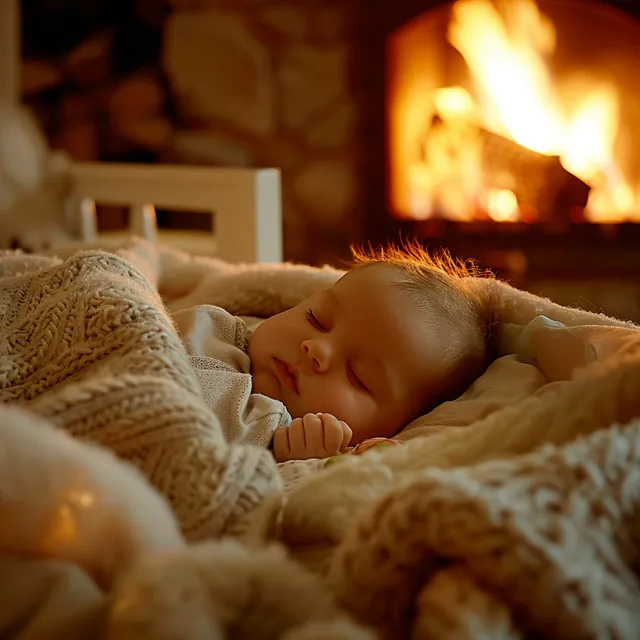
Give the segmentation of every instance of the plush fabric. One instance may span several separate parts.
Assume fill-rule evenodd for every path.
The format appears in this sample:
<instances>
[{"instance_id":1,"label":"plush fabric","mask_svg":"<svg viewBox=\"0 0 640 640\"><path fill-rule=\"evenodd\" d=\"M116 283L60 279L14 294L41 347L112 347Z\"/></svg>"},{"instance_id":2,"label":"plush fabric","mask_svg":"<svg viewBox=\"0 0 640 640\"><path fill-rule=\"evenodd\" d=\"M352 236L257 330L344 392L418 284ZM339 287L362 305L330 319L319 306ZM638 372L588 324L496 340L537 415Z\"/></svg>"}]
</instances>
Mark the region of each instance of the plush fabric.
<instances>
[{"instance_id":1,"label":"plush fabric","mask_svg":"<svg viewBox=\"0 0 640 640\"><path fill-rule=\"evenodd\" d=\"M442 409L425 432L416 431L400 446L375 447L309 474L293 484L287 494L277 489L258 496L250 510L220 508L230 526L212 528L233 533L243 542L214 540L201 544L153 542L152 532L172 525L164 510L137 520L130 515L130 495L123 495L119 532L133 540L150 539L148 552L138 544L125 562L112 565L105 633L115 638L274 638L289 639L425 638L636 638L640 622L640 590L637 572L640 537L640 333L621 321L559 306L495 282L503 323L526 324L540 313L571 326L584 324L630 328L627 341L617 352L597 360L568 381L546 385L535 370L508 357L497 362L460 401L458 417ZM261 316L275 313L336 280L340 272L292 265L228 265L215 260L198 259L140 243L117 249L142 270L129 267L130 286L144 293L145 313L159 314L167 343L156 352L171 360L181 350L151 284L157 285L171 309L203 303L218 304L233 313ZM89 410L93 395L76 396L67 391L94 378L96 370L90 356L80 353L75 375L27 400L17 395L9 399L65 428L71 422L59 416L101 414L99 403ZM121 325L107 322L122 295L106 268L91 282L94 289L108 288L110 304L97 303L105 337ZM519 380L512 403L489 398L500 371ZM236 482L240 491L249 485L224 473L210 477L212 496L222 504ZM177 383L191 414L202 411L201 399L193 387L193 373L185 371ZM53 440L41 448L37 439L22 451L14 447L11 460L28 460L34 448L44 460L59 449ZM50 550L49 556L92 570L92 557L69 556L74 545ZM152 503L159 496L140 474L129 478L131 492ZM32 348L48 363L47 341L22 338L7 342L19 351ZM145 387L137 387L147 367L128 372L130 407ZM107 542L102 528L86 529L85 549L98 549ZM216 463L225 466L238 449L216 440ZM92 469L91 454L84 443L75 441L80 468ZM0 466L0 495L4 491L12 465ZM200 464L197 450L190 449L180 465ZM146 355L155 375L163 380L164 365ZM37 401L64 392L67 403ZM122 463L111 457L109 471L120 476ZM49 287L51 306L56 308L58 289ZM65 271L85 254L55 273L63 281ZM55 463L41 468L55 477ZM179 501L169 495L179 520ZM34 543L31 553L48 555ZM116 259L99 254L102 265ZM139 416L135 424L141 429L147 417ZM0 427L9 419L0 409ZM41 275L52 271L40 261ZM142 459L129 459L144 471ZM152 513L138 502L137 512ZM0 428L0 446L7 432ZM29 477L24 463L20 477Z\"/></svg>"},{"instance_id":2,"label":"plush fabric","mask_svg":"<svg viewBox=\"0 0 640 640\"><path fill-rule=\"evenodd\" d=\"M0 401L29 409L77 438L102 445L139 468L171 503L188 540L206 539L223 533L269 493L280 489L280 481L271 454L262 448L246 446L228 447L217 417L204 403L201 390L184 348L154 288L138 269L121 257L110 253L84 252L61 262L56 259L0 257L0 318Z\"/></svg>"}]
</instances>

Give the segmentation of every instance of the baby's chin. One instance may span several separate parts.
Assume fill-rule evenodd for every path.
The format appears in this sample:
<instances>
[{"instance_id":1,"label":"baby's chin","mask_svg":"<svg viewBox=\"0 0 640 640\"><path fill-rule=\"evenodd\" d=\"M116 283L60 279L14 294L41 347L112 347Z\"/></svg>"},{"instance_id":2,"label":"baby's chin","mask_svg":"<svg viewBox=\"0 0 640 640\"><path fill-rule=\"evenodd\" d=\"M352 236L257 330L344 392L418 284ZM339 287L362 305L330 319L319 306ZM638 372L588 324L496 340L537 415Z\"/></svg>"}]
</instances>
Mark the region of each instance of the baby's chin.
<instances>
[{"instance_id":1,"label":"baby's chin","mask_svg":"<svg viewBox=\"0 0 640 640\"><path fill-rule=\"evenodd\" d=\"M281 402L283 402L281 385L275 376L268 372L254 372L252 376L252 393L260 394Z\"/></svg>"}]
</instances>

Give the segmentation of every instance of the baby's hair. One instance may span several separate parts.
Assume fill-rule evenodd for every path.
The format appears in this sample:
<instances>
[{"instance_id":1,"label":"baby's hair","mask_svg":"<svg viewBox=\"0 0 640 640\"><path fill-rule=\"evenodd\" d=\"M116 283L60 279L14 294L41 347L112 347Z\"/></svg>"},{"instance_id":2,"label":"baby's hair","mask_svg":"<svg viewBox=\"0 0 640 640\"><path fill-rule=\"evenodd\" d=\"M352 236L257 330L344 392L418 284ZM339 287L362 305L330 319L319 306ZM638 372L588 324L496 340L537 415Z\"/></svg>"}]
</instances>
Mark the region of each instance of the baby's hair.
<instances>
[{"instance_id":1,"label":"baby's hair","mask_svg":"<svg viewBox=\"0 0 640 640\"><path fill-rule=\"evenodd\" d=\"M353 260L352 268L361 268L376 265L385 265L397 269L399 275L395 283L407 298L426 317L426 323L437 320L449 339L443 364L445 371L440 388L433 389L425 399L423 410L427 410L442 402L459 396L478 377L482 374L495 355L495 338L496 314L489 287L478 278L493 278L491 272L479 269L475 262L456 260L447 251L431 254L418 241L406 242L368 250L352 247Z\"/></svg>"}]
</instances>

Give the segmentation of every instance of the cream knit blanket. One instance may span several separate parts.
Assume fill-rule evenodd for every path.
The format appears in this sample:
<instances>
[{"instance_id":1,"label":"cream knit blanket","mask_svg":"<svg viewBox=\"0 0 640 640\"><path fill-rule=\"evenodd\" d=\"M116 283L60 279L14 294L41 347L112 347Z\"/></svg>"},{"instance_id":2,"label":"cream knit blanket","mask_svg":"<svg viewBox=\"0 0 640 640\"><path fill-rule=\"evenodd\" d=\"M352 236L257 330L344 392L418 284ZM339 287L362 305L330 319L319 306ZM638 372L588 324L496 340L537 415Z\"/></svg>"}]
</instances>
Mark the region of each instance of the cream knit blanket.
<instances>
[{"instance_id":1,"label":"cream knit blanket","mask_svg":"<svg viewBox=\"0 0 640 640\"><path fill-rule=\"evenodd\" d=\"M279 491L280 483L271 454L264 449L226 445L217 419L202 400L200 388L183 347L155 289L138 269L118 255L86 251L64 261L5 253L0 256L0 401L29 409L77 438L102 445L141 469L148 479L171 503L185 535L190 540L209 539L235 527L245 514L271 492Z\"/></svg>"},{"instance_id":2,"label":"cream knit blanket","mask_svg":"<svg viewBox=\"0 0 640 640\"><path fill-rule=\"evenodd\" d=\"M281 510L277 538L296 558L322 578L320 582L274 551L241 549L217 542L180 549L168 556L141 555L115 583L108 626L113 638L207 637L312 639L385 638L637 638L640 627L640 586L637 573L640 544L640 333L616 357L595 364L571 381L496 412L470 426L345 460L300 483ZM202 464L198 448L184 443L203 438L211 444L212 473L204 484L223 516L209 530L223 531L231 520L260 523L274 512L271 496L242 519L226 500L228 494L245 495L251 485L274 488L274 466L251 464L247 476L232 470L231 460L258 455L226 446L216 435L215 420L205 411L153 287L128 263L104 254L84 254L65 264L0 282L2 292L13 282L24 284L1 299L11 318L3 320L0 348L3 394L63 426L93 425L138 466L172 453L174 442L184 467ZM336 271L286 266L231 266L138 245L125 250L160 290L172 309L207 301L244 314L269 315L335 280ZM136 397L155 387L146 377L161 381L163 392L153 396L165 414L175 401L191 420L160 423L177 436L173 442L151 437L149 448L132 457L126 431L146 438L156 413L122 417L109 395L126 394L127 411L137 408ZM524 294L502 315L506 320L529 321L544 302L546 314L570 324L617 324L611 319L558 307ZM121 330L126 347L101 351L101 359L79 349L59 360L50 344L74 344L79 326L97 348ZM94 302L84 314L67 314L59 298L71 289L74 301L89 296ZM43 373L24 364L24 351L43 365ZM129 350L145 354L142 367L125 357ZM95 277L79 291L70 284L83 281L85 270ZM251 505L269 490L252 492ZM47 322L38 318L42 308L50 309ZM110 381L111 393L101 393L103 381ZM31 329L7 333L5 325ZM167 487L147 472L162 493ZM129 342L125 337L130 324L136 329ZM190 491L200 493L201 475ZM116 384L122 375L128 375L126 386ZM113 407L100 419L103 406ZM171 467L178 475L189 470Z\"/></svg>"}]
</instances>

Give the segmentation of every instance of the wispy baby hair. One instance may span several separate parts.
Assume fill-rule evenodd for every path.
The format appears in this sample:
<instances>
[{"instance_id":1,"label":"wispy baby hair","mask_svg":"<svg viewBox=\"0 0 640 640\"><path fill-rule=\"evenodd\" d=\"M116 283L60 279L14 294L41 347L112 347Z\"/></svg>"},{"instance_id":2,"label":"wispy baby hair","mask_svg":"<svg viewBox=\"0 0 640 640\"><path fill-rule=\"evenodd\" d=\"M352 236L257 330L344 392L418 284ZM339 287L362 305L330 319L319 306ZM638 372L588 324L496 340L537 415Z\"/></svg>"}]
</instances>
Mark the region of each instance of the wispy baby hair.
<instances>
[{"instance_id":1,"label":"wispy baby hair","mask_svg":"<svg viewBox=\"0 0 640 640\"><path fill-rule=\"evenodd\" d=\"M352 247L353 268L362 268L374 265L385 265L397 269L398 277L394 282L423 315L426 323L438 323L439 333L446 336L447 347L443 366L445 371L440 388L432 390L425 399L425 408L430 408L441 402L458 396L483 372L494 355L496 312L486 280L494 276L488 271L479 269L476 263L470 260L462 261L454 258L446 251L430 253L419 241L406 241L399 244L391 244L383 247L365 249Z\"/></svg>"}]
</instances>

